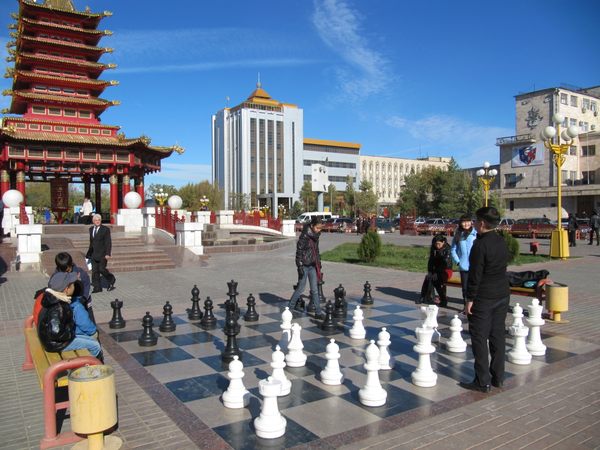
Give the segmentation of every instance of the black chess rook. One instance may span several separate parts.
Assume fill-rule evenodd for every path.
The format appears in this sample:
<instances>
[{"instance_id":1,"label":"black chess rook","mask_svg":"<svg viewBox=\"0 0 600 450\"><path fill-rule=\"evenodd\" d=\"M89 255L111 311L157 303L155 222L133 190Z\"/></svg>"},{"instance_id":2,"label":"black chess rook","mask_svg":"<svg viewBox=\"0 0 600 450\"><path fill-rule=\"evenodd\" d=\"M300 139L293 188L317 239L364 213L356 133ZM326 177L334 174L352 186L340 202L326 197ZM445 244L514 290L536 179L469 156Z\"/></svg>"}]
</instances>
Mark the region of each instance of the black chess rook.
<instances>
[{"instance_id":1,"label":"black chess rook","mask_svg":"<svg viewBox=\"0 0 600 450\"><path fill-rule=\"evenodd\" d=\"M121 309L124 303L118 299L116 299L110 303L111 307L112 307L113 313L112 317L109 323L109 328L114 329L118 329L126 327L126 322L123 318L121 314Z\"/></svg>"}]
</instances>

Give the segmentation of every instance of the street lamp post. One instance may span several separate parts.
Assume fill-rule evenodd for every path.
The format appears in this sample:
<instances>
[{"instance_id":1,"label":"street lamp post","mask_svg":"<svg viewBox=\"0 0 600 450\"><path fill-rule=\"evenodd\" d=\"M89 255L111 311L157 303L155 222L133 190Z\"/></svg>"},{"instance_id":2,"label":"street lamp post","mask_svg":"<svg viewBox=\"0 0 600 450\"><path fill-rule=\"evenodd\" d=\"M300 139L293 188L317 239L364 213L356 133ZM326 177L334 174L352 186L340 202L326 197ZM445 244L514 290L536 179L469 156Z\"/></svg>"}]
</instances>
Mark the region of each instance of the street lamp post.
<instances>
[{"instance_id":1,"label":"street lamp post","mask_svg":"<svg viewBox=\"0 0 600 450\"><path fill-rule=\"evenodd\" d=\"M165 203L168 197L168 193L164 192L163 188L160 188L158 192L154 194L154 196L160 207L164 206Z\"/></svg>"},{"instance_id":2,"label":"street lamp post","mask_svg":"<svg viewBox=\"0 0 600 450\"><path fill-rule=\"evenodd\" d=\"M209 199L204 195L199 199L201 211L207 211L208 209Z\"/></svg>"},{"instance_id":3,"label":"street lamp post","mask_svg":"<svg viewBox=\"0 0 600 450\"><path fill-rule=\"evenodd\" d=\"M552 231L550 256L553 258L565 259L569 257L568 240L567 231L562 228L562 211L561 196L562 174L562 166L568 153L572 140L576 138L579 133L578 127L573 125L569 127L561 132L561 125L564 120L564 116L559 113L555 113L552 119L555 126L548 126L540 134L546 148L552 152L554 164L556 165L557 177L557 225L556 230Z\"/></svg>"},{"instance_id":4,"label":"street lamp post","mask_svg":"<svg viewBox=\"0 0 600 450\"><path fill-rule=\"evenodd\" d=\"M476 174L478 177L479 183L481 184L484 191L484 206L487 207L488 203L489 192L491 184L495 179L498 173L496 169L489 169L490 163L486 161L483 165L483 168L478 170Z\"/></svg>"}]
</instances>

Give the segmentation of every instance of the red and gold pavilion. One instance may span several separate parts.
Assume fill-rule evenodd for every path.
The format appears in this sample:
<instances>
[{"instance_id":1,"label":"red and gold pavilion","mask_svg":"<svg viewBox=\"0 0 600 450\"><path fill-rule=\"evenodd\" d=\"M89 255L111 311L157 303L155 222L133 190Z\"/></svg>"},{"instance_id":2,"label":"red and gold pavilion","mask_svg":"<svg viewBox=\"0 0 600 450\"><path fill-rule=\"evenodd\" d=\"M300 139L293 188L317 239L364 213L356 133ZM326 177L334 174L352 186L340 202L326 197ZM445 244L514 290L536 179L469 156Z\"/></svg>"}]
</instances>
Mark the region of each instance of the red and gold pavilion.
<instances>
[{"instance_id":1,"label":"red and gold pavilion","mask_svg":"<svg viewBox=\"0 0 600 450\"><path fill-rule=\"evenodd\" d=\"M98 62L103 54L112 52L111 48L97 46L101 38L112 34L109 30L97 30L101 20L113 14L109 12L94 13L89 10L77 11L70 0L18 0L19 11L11 15L17 22L10 25L12 39L7 45L9 53L8 62L14 62L14 67L7 68L5 77L13 79L12 89L2 93L13 97L10 107L2 111L6 116L2 118L0 133L0 196L8 189L17 189L26 197L26 182L50 182L53 202L52 209L60 214L68 209L68 198L61 193L68 192L68 183L84 183L84 196L91 198L91 185L95 185L95 204L97 213L101 211L101 184L110 183L110 219L113 224L125 194L131 190L131 179L138 193L144 198L144 175L160 171L162 159L171 155L173 151L182 153L183 149L178 146L165 147L151 146L149 137L126 138L118 126L102 124L99 116L109 107L120 103L99 97L107 87L119 82L98 79L104 70L116 68L114 64Z\"/></svg>"}]
</instances>

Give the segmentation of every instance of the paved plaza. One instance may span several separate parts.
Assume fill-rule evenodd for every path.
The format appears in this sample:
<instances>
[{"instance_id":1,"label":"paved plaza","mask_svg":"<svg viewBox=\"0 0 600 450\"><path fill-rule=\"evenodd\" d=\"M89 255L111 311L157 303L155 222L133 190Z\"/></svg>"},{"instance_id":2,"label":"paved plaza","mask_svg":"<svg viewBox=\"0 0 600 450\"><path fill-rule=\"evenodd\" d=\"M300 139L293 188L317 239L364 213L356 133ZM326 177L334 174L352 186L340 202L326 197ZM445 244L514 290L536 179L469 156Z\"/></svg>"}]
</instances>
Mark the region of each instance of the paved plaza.
<instances>
[{"instance_id":1,"label":"paved plaza","mask_svg":"<svg viewBox=\"0 0 600 450\"><path fill-rule=\"evenodd\" d=\"M549 322L542 328L544 342L551 350L544 360L534 360L531 366L506 368L512 375L501 390L496 388L488 395L461 390L456 379L469 373L470 360L456 373L433 364L443 379L435 388L417 388L410 383L410 371L391 381L389 408L395 411L375 414L327 395L303 373L293 378L302 379L305 389L286 414L299 426L290 430L309 430L316 438L302 444L302 435L291 448L326 448L379 449L398 448L489 449L542 448L587 449L600 447L600 341L598 279L600 275L600 247L579 243L569 261L553 261L544 265L553 280L569 285L569 311L562 316L570 322L558 324ZM190 390L178 397L171 388L184 374L190 377L211 375L207 368L214 353L200 342L185 347L194 357L162 365L143 358L156 358L158 354L145 355L130 338L139 334L142 316L148 310L159 324L165 300L171 303L181 331L190 326L185 317L194 284L198 286L201 298L209 297L221 304L226 298L228 280L237 280L240 306L245 310L245 298L251 293L260 301L261 327L276 327L276 316L290 294L297 274L293 262L295 247L291 245L267 252L213 255L201 264L173 269L119 273L115 292L95 294L93 304L108 364L115 368L118 394L119 426L115 434L123 439L125 449L263 448L283 448L282 442L245 443L244 430L236 432L232 419L215 398L188 398ZM48 283L44 274L9 272L0 275L0 354L5 361L0 367L0 449L37 449L43 432L42 396L36 374L21 371L24 343L21 323L31 310L33 292ZM348 301L355 303L362 295L364 281L369 280L377 307L368 318L413 332L418 314L414 301L422 284L422 274L324 262L325 294L331 298L333 288L341 283L346 288ZM125 302L122 312L128 327L120 336L107 326L112 314L109 302L117 298ZM339 403L338 414L319 416L319 409L302 402L302 396L313 396L322 392L324 408ZM394 235L385 235L384 241L404 245L429 245L431 238ZM324 234L321 241L322 251L347 241L359 241L359 236ZM413 357L407 342L390 349L396 365L405 365ZM459 310L459 289L449 288L451 309L439 312L441 325ZM245 368L248 387L265 371L261 365ZM178 340L160 337L156 352L171 349ZM346 369L355 386L361 383L358 364ZM257 405L253 404L239 416L242 421L257 414ZM269 360L264 348L247 352L257 359ZM310 322L302 317L307 342L311 340ZM518 271L540 269L537 265L512 268ZM541 253L547 253L549 241L541 240ZM513 297L511 302L530 303L525 297ZM259 333L246 333L247 346ZM528 251L528 240L521 240L522 251ZM69 430L69 420L64 421L63 430ZM222 430L229 425L229 435Z\"/></svg>"}]
</instances>

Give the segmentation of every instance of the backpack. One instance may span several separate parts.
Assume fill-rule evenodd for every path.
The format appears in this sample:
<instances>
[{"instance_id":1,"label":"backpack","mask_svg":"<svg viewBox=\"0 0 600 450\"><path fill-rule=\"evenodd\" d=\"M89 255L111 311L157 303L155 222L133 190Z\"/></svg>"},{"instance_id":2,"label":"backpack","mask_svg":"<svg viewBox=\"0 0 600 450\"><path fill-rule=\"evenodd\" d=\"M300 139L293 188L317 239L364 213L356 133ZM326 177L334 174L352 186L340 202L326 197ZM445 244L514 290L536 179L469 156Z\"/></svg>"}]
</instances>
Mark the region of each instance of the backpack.
<instances>
[{"instance_id":1,"label":"backpack","mask_svg":"<svg viewBox=\"0 0 600 450\"><path fill-rule=\"evenodd\" d=\"M54 297L50 294L46 293L43 304L44 306L39 315L37 328L39 338L45 350L49 352L60 352L70 344L75 339L75 325L71 308L69 304L54 298L52 302L47 302L49 296Z\"/></svg>"}]
</instances>

